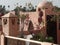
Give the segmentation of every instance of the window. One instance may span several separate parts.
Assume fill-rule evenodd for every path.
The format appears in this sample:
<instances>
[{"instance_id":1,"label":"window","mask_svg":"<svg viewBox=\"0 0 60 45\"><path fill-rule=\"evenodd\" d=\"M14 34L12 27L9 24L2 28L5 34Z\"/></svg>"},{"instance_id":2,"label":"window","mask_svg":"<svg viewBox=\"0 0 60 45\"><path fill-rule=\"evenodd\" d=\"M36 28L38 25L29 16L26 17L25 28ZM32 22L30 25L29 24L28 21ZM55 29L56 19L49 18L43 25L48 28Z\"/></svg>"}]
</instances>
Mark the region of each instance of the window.
<instances>
[{"instance_id":1,"label":"window","mask_svg":"<svg viewBox=\"0 0 60 45\"><path fill-rule=\"evenodd\" d=\"M44 8L47 9L49 8Z\"/></svg>"},{"instance_id":2,"label":"window","mask_svg":"<svg viewBox=\"0 0 60 45\"><path fill-rule=\"evenodd\" d=\"M43 15L43 11L40 11L39 16L42 17Z\"/></svg>"},{"instance_id":3,"label":"window","mask_svg":"<svg viewBox=\"0 0 60 45\"><path fill-rule=\"evenodd\" d=\"M38 20L39 25L40 25L42 21L42 17L39 17Z\"/></svg>"},{"instance_id":4,"label":"window","mask_svg":"<svg viewBox=\"0 0 60 45\"><path fill-rule=\"evenodd\" d=\"M32 21L30 20L28 28L28 31L30 31L34 29Z\"/></svg>"},{"instance_id":5,"label":"window","mask_svg":"<svg viewBox=\"0 0 60 45\"><path fill-rule=\"evenodd\" d=\"M15 22L15 19L12 19L12 23L14 26Z\"/></svg>"},{"instance_id":6,"label":"window","mask_svg":"<svg viewBox=\"0 0 60 45\"><path fill-rule=\"evenodd\" d=\"M3 19L4 26L6 23L7 25L7 19Z\"/></svg>"},{"instance_id":7,"label":"window","mask_svg":"<svg viewBox=\"0 0 60 45\"><path fill-rule=\"evenodd\" d=\"M20 20L18 18L17 23L18 24L20 24Z\"/></svg>"},{"instance_id":8,"label":"window","mask_svg":"<svg viewBox=\"0 0 60 45\"><path fill-rule=\"evenodd\" d=\"M38 7L38 11L41 11L40 7L39 9Z\"/></svg>"}]
</instances>

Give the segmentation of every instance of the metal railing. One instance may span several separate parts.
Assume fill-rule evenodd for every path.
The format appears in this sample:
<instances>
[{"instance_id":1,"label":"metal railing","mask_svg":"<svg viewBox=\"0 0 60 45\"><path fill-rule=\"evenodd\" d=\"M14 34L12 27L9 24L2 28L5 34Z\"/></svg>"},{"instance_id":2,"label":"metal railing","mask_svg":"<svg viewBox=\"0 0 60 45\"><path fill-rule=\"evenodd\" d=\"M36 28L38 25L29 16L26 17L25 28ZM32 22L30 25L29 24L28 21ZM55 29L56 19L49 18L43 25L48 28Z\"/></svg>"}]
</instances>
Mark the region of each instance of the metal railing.
<instances>
[{"instance_id":1,"label":"metal railing","mask_svg":"<svg viewBox=\"0 0 60 45\"><path fill-rule=\"evenodd\" d=\"M12 44L17 45L41 45L43 42L36 41L27 39L15 37L9 36L5 36L5 45L14 45Z\"/></svg>"},{"instance_id":2,"label":"metal railing","mask_svg":"<svg viewBox=\"0 0 60 45\"><path fill-rule=\"evenodd\" d=\"M55 44L47 42L43 42L32 40L21 38L10 36L1 35L1 39L0 37L1 41L0 39L1 43L0 45L57 45L59 44Z\"/></svg>"},{"instance_id":3,"label":"metal railing","mask_svg":"<svg viewBox=\"0 0 60 45\"><path fill-rule=\"evenodd\" d=\"M5 38L5 42L4 40L5 44L3 45L53 45L53 43L43 42L32 40L21 38L9 36L7 36L3 37Z\"/></svg>"}]
</instances>

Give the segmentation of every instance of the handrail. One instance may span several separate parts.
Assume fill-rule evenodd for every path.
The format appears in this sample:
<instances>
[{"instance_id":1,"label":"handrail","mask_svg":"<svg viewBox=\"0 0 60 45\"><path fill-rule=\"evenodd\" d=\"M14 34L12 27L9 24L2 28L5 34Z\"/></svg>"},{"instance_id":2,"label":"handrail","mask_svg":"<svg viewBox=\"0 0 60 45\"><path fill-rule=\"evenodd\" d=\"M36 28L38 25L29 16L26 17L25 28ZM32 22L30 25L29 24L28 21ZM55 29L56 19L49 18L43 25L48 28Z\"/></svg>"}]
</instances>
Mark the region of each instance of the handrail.
<instances>
[{"instance_id":1,"label":"handrail","mask_svg":"<svg viewBox=\"0 0 60 45\"><path fill-rule=\"evenodd\" d=\"M4 36L7 38L18 40L26 41L35 43L40 44L44 43L42 42L37 41L33 40L30 40L21 38L10 36Z\"/></svg>"}]
</instances>

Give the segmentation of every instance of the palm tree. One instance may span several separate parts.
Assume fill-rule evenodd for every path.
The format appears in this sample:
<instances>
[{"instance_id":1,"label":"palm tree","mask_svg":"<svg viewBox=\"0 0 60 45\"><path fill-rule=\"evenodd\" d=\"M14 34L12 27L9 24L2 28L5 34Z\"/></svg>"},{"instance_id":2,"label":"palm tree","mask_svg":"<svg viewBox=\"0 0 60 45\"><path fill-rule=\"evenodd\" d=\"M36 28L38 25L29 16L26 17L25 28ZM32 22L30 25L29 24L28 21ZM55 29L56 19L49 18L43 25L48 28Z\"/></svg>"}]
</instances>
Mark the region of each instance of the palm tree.
<instances>
[{"instance_id":1,"label":"palm tree","mask_svg":"<svg viewBox=\"0 0 60 45\"><path fill-rule=\"evenodd\" d=\"M19 13L21 9L19 9L21 8L17 6L14 10L16 15L19 17L20 16Z\"/></svg>"},{"instance_id":2,"label":"palm tree","mask_svg":"<svg viewBox=\"0 0 60 45\"><path fill-rule=\"evenodd\" d=\"M3 16L6 12L5 5L3 7L1 4L0 8L0 12Z\"/></svg>"},{"instance_id":3,"label":"palm tree","mask_svg":"<svg viewBox=\"0 0 60 45\"><path fill-rule=\"evenodd\" d=\"M56 6L54 6L54 11L56 12L60 11L60 8Z\"/></svg>"},{"instance_id":4,"label":"palm tree","mask_svg":"<svg viewBox=\"0 0 60 45\"><path fill-rule=\"evenodd\" d=\"M6 13L5 4L3 7L3 13L5 14Z\"/></svg>"},{"instance_id":5,"label":"palm tree","mask_svg":"<svg viewBox=\"0 0 60 45\"><path fill-rule=\"evenodd\" d=\"M0 5L0 10L2 7L2 5Z\"/></svg>"},{"instance_id":6,"label":"palm tree","mask_svg":"<svg viewBox=\"0 0 60 45\"><path fill-rule=\"evenodd\" d=\"M53 11L57 14L53 15L55 16L51 18L51 21L57 22L55 21L59 19L58 11L59 13L60 9L60 8L59 8L55 6L53 9Z\"/></svg>"},{"instance_id":7,"label":"palm tree","mask_svg":"<svg viewBox=\"0 0 60 45\"><path fill-rule=\"evenodd\" d=\"M28 6L29 10L32 10L33 6L31 3L32 2L28 3Z\"/></svg>"}]
</instances>

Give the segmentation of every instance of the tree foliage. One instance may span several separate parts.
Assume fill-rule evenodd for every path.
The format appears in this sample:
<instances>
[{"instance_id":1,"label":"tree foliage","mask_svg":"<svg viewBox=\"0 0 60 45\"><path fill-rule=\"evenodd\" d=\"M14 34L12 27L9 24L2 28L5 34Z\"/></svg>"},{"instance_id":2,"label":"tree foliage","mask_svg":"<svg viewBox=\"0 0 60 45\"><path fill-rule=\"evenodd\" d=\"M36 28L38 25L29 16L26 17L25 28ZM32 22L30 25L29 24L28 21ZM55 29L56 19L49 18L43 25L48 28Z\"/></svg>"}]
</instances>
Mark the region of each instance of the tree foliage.
<instances>
[{"instance_id":1,"label":"tree foliage","mask_svg":"<svg viewBox=\"0 0 60 45\"><path fill-rule=\"evenodd\" d=\"M6 12L5 6L0 5L0 12L3 16Z\"/></svg>"},{"instance_id":2,"label":"tree foliage","mask_svg":"<svg viewBox=\"0 0 60 45\"><path fill-rule=\"evenodd\" d=\"M54 11L56 12L60 11L60 8L56 6L54 6Z\"/></svg>"}]
</instances>

